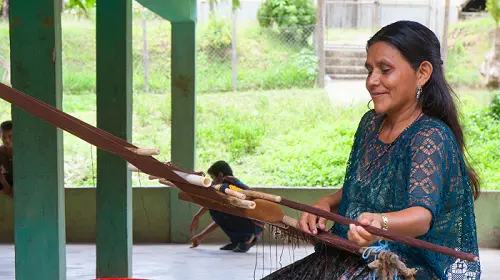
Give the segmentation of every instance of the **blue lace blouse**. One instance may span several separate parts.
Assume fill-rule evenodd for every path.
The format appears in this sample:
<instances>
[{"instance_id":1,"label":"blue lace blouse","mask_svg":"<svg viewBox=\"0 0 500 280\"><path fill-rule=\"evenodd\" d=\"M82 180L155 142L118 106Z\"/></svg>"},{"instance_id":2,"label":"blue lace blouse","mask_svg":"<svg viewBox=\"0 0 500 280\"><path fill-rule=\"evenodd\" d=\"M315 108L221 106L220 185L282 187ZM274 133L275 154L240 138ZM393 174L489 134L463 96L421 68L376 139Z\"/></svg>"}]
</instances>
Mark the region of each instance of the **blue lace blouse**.
<instances>
[{"instance_id":1,"label":"blue lace blouse","mask_svg":"<svg viewBox=\"0 0 500 280\"><path fill-rule=\"evenodd\" d=\"M451 130L440 120L424 115L417 120L392 143L385 143L378 139L378 132L384 117L371 110L364 115L357 130L346 172L341 203L339 207L339 214L355 220L362 212L381 213L393 212L415 206L424 207L430 211L433 217L430 229L425 235L417 237L422 240L478 255L473 195L464 159ZM428 274L434 274L432 278L449 279L480 279L480 264L459 260L449 256L391 241L389 246L408 266L423 269ZM348 226L336 224L331 229L332 233L347 238Z\"/></svg>"}]
</instances>

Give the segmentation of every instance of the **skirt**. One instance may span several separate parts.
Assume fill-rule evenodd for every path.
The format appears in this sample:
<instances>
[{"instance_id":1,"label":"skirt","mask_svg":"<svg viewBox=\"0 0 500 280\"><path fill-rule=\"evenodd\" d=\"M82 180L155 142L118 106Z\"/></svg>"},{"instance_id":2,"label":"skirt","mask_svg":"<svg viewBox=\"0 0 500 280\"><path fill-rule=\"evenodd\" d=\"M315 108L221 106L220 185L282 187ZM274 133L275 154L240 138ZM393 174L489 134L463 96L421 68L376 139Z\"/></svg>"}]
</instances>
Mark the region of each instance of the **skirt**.
<instances>
[{"instance_id":1,"label":"skirt","mask_svg":"<svg viewBox=\"0 0 500 280\"><path fill-rule=\"evenodd\" d=\"M276 279L283 280L321 280L325 279L332 280L373 280L375 271L367 265L373 260L365 260L360 256L338 249L320 245L316 245L314 253L298 261L280 269L263 278L265 280L272 280ZM432 276L428 272L420 267L416 267L417 273L416 279L436 279ZM402 279L398 275L396 279ZM376 279L380 279L378 276Z\"/></svg>"}]
</instances>

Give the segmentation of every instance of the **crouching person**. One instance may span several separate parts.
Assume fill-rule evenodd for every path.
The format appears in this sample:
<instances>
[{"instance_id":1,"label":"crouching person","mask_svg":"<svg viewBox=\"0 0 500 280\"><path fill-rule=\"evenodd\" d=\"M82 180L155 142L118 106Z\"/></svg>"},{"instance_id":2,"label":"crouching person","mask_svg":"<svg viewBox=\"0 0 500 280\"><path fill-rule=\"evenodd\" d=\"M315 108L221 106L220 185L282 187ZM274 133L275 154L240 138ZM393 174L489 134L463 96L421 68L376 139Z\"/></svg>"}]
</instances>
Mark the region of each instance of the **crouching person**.
<instances>
[{"instance_id":1,"label":"crouching person","mask_svg":"<svg viewBox=\"0 0 500 280\"><path fill-rule=\"evenodd\" d=\"M205 238L218 227L225 233L230 240L230 243L220 248L222 250L230 250L234 252L246 252L257 243L259 236L264 228L264 224L253 220L202 207L195 215L191 223L190 230L192 236L191 240L193 247L197 247L202 241ZM234 176L231 168L228 163L222 161L218 161L209 168L207 173L211 176L214 184L222 184L221 189L228 188L235 190L245 190L250 188ZM198 228L199 220L206 212L209 212L213 222L199 234L193 236L193 232Z\"/></svg>"}]
</instances>

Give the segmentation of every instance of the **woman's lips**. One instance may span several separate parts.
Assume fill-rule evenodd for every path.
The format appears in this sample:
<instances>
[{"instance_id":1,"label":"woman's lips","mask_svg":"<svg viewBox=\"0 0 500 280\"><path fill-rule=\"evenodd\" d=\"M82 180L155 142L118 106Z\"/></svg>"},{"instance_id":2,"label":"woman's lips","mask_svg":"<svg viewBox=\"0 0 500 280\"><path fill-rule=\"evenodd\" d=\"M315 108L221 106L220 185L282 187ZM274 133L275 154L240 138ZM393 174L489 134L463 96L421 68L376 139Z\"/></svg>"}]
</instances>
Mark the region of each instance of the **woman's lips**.
<instances>
[{"instance_id":1,"label":"woman's lips","mask_svg":"<svg viewBox=\"0 0 500 280\"><path fill-rule=\"evenodd\" d=\"M373 92L371 93L370 94L372 98L373 98L382 96L388 94L387 92Z\"/></svg>"}]
</instances>

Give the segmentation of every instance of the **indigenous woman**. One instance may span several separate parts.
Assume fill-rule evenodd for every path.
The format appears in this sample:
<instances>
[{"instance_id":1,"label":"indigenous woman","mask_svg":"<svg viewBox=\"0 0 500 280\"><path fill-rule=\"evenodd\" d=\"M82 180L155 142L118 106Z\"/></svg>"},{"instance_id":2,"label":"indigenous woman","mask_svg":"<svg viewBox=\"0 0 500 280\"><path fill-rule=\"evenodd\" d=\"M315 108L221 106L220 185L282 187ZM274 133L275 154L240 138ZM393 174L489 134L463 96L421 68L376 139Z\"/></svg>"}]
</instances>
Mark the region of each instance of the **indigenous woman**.
<instances>
[{"instance_id":1,"label":"indigenous woman","mask_svg":"<svg viewBox=\"0 0 500 280\"><path fill-rule=\"evenodd\" d=\"M433 32L419 23L408 21L399 21L384 27L368 41L366 67L369 73L365 83L375 107L362 117L356 133L347 168L343 187L337 193L321 198L313 206L329 211L337 211L340 215L357 220L363 225L369 225L462 251L478 255L474 209L474 200L479 194L479 179L464 157L464 137L451 90L444 78L440 50L440 43ZM373 279L373 270L368 267L368 262L359 256L317 244L313 254L269 275L264 279ZM480 279L480 263L473 263L388 240L387 249L397 255L409 267L417 270L416 279ZM377 246L379 238L369 233L362 227L335 224L330 230L332 234L347 238L361 246ZM325 220L304 212L299 222L302 229L313 234L325 229Z\"/></svg>"}]
</instances>

